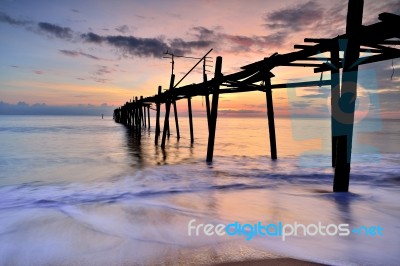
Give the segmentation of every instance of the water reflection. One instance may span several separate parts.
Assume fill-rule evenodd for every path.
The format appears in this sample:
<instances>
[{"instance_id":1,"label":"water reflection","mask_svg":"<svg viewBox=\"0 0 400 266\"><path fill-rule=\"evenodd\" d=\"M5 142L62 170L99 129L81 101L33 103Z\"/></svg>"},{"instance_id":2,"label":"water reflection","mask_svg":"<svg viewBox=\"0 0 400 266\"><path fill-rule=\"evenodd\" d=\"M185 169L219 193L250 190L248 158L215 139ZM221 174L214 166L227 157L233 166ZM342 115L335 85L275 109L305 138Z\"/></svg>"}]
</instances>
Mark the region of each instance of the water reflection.
<instances>
[{"instance_id":1,"label":"water reflection","mask_svg":"<svg viewBox=\"0 0 400 266\"><path fill-rule=\"evenodd\" d=\"M334 201L335 205L340 215L338 216L342 218L342 223L349 224L354 224L352 216L352 210L351 205L354 200L356 200L357 195L356 195L352 193L334 193L332 194Z\"/></svg>"},{"instance_id":2,"label":"water reflection","mask_svg":"<svg viewBox=\"0 0 400 266\"><path fill-rule=\"evenodd\" d=\"M126 137L128 152L131 156L133 159L131 166L141 168L147 165L146 161L146 157L143 153L142 147L141 144L141 137L140 134L142 133L135 130L127 128L126 131Z\"/></svg>"}]
</instances>

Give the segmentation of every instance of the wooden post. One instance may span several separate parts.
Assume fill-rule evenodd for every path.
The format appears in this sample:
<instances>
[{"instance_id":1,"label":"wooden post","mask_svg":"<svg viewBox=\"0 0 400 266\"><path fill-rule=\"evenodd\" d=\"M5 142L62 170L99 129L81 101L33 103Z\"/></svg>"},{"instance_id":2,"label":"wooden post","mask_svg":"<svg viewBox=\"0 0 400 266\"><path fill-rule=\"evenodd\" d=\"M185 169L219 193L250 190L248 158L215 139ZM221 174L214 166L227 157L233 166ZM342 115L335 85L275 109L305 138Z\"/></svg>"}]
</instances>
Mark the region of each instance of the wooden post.
<instances>
[{"instance_id":1,"label":"wooden post","mask_svg":"<svg viewBox=\"0 0 400 266\"><path fill-rule=\"evenodd\" d=\"M130 116L130 121L132 129L134 126L134 106L132 105L129 116Z\"/></svg>"},{"instance_id":2,"label":"wooden post","mask_svg":"<svg viewBox=\"0 0 400 266\"><path fill-rule=\"evenodd\" d=\"M347 46L344 53L344 63L342 76L341 97L340 95L339 107L341 108L340 117L335 118L340 121L340 135L346 137L339 137L337 141L337 158L336 162L333 189L334 192L348 192L350 174L350 170L352 143L354 120L355 103L357 96L357 88L358 66L355 62L359 59L360 47L360 42L359 35L361 31L362 23L363 8L364 0L349 0L348 5L348 9L346 25Z\"/></svg>"},{"instance_id":3,"label":"wooden post","mask_svg":"<svg viewBox=\"0 0 400 266\"><path fill-rule=\"evenodd\" d=\"M148 128L150 128L150 107L148 104L147 109L148 124Z\"/></svg>"},{"instance_id":4,"label":"wooden post","mask_svg":"<svg viewBox=\"0 0 400 266\"><path fill-rule=\"evenodd\" d=\"M210 114L211 116L210 111L210 102L208 92L205 96L206 105L206 109L207 119L208 127L210 127ZM206 86L207 79L207 75L205 74L203 74L203 78L204 86Z\"/></svg>"},{"instance_id":5,"label":"wooden post","mask_svg":"<svg viewBox=\"0 0 400 266\"><path fill-rule=\"evenodd\" d=\"M130 108L132 107L128 107L127 110L127 125L128 127L131 126L130 121Z\"/></svg>"},{"instance_id":6,"label":"wooden post","mask_svg":"<svg viewBox=\"0 0 400 266\"><path fill-rule=\"evenodd\" d=\"M266 95L267 111L268 123L269 131L270 147L271 159L273 160L277 159L276 136L275 133L274 112L273 109L273 102L270 77L270 72L268 71L265 79Z\"/></svg>"},{"instance_id":7,"label":"wooden post","mask_svg":"<svg viewBox=\"0 0 400 266\"><path fill-rule=\"evenodd\" d=\"M169 130L169 121L171 102L171 95L170 93L173 88L173 87L175 76L174 74L171 75L170 84L170 88L168 92L168 97L166 100L165 107L166 105L166 110L164 122L164 126L162 138L161 148L164 149L166 140L167 130Z\"/></svg>"},{"instance_id":8,"label":"wooden post","mask_svg":"<svg viewBox=\"0 0 400 266\"><path fill-rule=\"evenodd\" d=\"M133 121L133 124L136 130L137 124L137 111L136 104L134 104L133 109L133 119L132 117Z\"/></svg>"},{"instance_id":9,"label":"wooden post","mask_svg":"<svg viewBox=\"0 0 400 266\"><path fill-rule=\"evenodd\" d=\"M141 112L139 103L138 98L139 97L135 97L136 111L136 129L139 131L141 131Z\"/></svg>"},{"instance_id":10,"label":"wooden post","mask_svg":"<svg viewBox=\"0 0 400 266\"><path fill-rule=\"evenodd\" d=\"M192 116L192 109L191 102L191 98L189 95L188 100L188 109L189 119L190 133L191 143L195 142L194 141L193 125Z\"/></svg>"},{"instance_id":11,"label":"wooden post","mask_svg":"<svg viewBox=\"0 0 400 266\"><path fill-rule=\"evenodd\" d=\"M172 101L173 106L174 110L174 115L176 128L177 140L181 139L180 138L179 123L178 118L177 107L175 99L174 90L174 84L172 84L172 87L170 89Z\"/></svg>"},{"instance_id":12,"label":"wooden post","mask_svg":"<svg viewBox=\"0 0 400 266\"><path fill-rule=\"evenodd\" d=\"M208 145L207 154L207 162L212 162L213 158L214 145L215 141L216 126L218 110L219 90L221 80L222 72L221 74L222 66L222 57L218 56L216 60L215 72L214 81L215 82L213 90L212 107L210 116L209 131Z\"/></svg>"},{"instance_id":13,"label":"wooden post","mask_svg":"<svg viewBox=\"0 0 400 266\"><path fill-rule=\"evenodd\" d=\"M337 156L336 159L335 176L333 184L333 188L334 192L346 192L348 191L349 183L349 177L350 167L350 163L348 163L347 152L347 143L348 143L346 134L341 136L337 136L336 139L337 140L336 145Z\"/></svg>"},{"instance_id":14,"label":"wooden post","mask_svg":"<svg viewBox=\"0 0 400 266\"><path fill-rule=\"evenodd\" d=\"M142 126L146 127L146 116L145 118L146 114L145 116L146 112L145 107L143 103L143 96L140 96L140 108L139 106L141 114Z\"/></svg>"},{"instance_id":15,"label":"wooden post","mask_svg":"<svg viewBox=\"0 0 400 266\"><path fill-rule=\"evenodd\" d=\"M146 129L147 125L147 117L146 112L147 114L146 110L146 106L142 103L143 115L143 125Z\"/></svg>"},{"instance_id":16,"label":"wooden post","mask_svg":"<svg viewBox=\"0 0 400 266\"><path fill-rule=\"evenodd\" d=\"M158 145L158 141L160 133L160 114L161 96L161 92L162 88L160 85L158 88L158 96L156 102L156 122L155 139L155 145Z\"/></svg>"},{"instance_id":17,"label":"wooden post","mask_svg":"<svg viewBox=\"0 0 400 266\"><path fill-rule=\"evenodd\" d=\"M336 145L338 134L339 134L338 129L338 121L334 118L340 115L339 103L340 95L340 77L339 54L339 46L337 43L335 49L331 50L330 55L331 53L331 62L332 66L331 73L331 147L332 167L335 167L336 163Z\"/></svg>"},{"instance_id":18,"label":"wooden post","mask_svg":"<svg viewBox=\"0 0 400 266\"><path fill-rule=\"evenodd\" d=\"M173 103L174 112L175 122L176 128L177 140L181 139L180 138L179 124L178 119L177 108L175 99L174 98ZM174 97L173 95L172 97Z\"/></svg>"},{"instance_id":19,"label":"wooden post","mask_svg":"<svg viewBox=\"0 0 400 266\"><path fill-rule=\"evenodd\" d=\"M132 105L131 105L128 112L128 123L130 127L133 127L132 115L133 109Z\"/></svg>"},{"instance_id":20,"label":"wooden post","mask_svg":"<svg viewBox=\"0 0 400 266\"><path fill-rule=\"evenodd\" d=\"M124 106L123 111L123 124L126 125L127 125L127 107L126 106L127 102Z\"/></svg>"}]
</instances>

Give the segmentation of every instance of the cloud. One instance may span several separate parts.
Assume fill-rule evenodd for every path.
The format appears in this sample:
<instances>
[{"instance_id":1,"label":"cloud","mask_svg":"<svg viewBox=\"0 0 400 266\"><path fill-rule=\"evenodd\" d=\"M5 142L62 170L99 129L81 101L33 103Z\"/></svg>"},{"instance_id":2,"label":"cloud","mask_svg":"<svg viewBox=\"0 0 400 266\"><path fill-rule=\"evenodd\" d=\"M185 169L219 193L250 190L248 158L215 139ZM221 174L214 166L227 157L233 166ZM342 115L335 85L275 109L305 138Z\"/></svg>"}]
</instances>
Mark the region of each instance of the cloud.
<instances>
[{"instance_id":1,"label":"cloud","mask_svg":"<svg viewBox=\"0 0 400 266\"><path fill-rule=\"evenodd\" d=\"M222 46L225 51L237 53L240 52L256 51L272 49L281 47L285 41L287 37L286 33L280 32L275 32L269 35L261 36L254 36L236 35L228 34L220 32L215 29L209 29L205 27L201 26L191 27L189 34L198 39L198 48L210 47L211 45L218 46ZM181 49L185 47L177 46Z\"/></svg>"},{"instance_id":2,"label":"cloud","mask_svg":"<svg viewBox=\"0 0 400 266\"><path fill-rule=\"evenodd\" d=\"M299 96L303 98L314 99L327 99L330 95L330 88L326 87L322 87L318 88L314 88L312 89L304 88L303 91L307 92L312 92L309 94Z\"/></svg>"},{"instance_id":3,"label":"cloud","mask_svg":"<svg viewBox=\"0 0 400 266\"><path fill-rule=\"evenodd\" d=\"M249 51L252 49L257 49L255 50L264 49L266 50L281 47L285 41L288 36L282 32L278 32L270 35L264 36L252 36L252 37L240 35L234 35L222 34L221 37L224 38L227 43L232 46L232 51Z\"/></svg>"},{"instance_id":4,"label":"cloud","mask_svg":"<svg viewBox=\"0 0 400 266\"><path fill-rule=\"evenodd\" d=\"M45 22L39 22L38 25L39 30L55 37L62 39L70 40L73 36L73 32L70 28L66 27L62 27L57 25Z\"/></svg>"},{"instance_id":5,"label":"cloud","mask_svg":"<svg viewBox=\"0 0 400 266\"><path fill-rule=\"evenodd\" d=\"M193 49L202 49L210 47L213 43L213 41L204 40L190 41L184 41L184 40L180 38L176 38L171 40L170 44L171 48L170 49L179 53L184 54L189 53Z\"/></svg>"},{"instance_id":6,"label":"cloud","mask_svg":"<svg viewBox=\"0 0 400 266\"><path fill-rule=\"evenodd\" d=\"M116 27L115 30L121 33L126 33L130 31L130 28L126 25L121 25L123 26Z\"/></svg>"},{"instance_id":7,"label":"cloud","mask_svg":"<svg viewBox=\"0 0 400 266\"><path fill-rule=\"evenodd\" d=\"M6 23L12 25L20 26L24 26L32 23L32 21L22 20L18 20L13 18L2 12L0 12L0 22Z\"/></svg>"},{"instance_id":8,"label":"cloud","mask_svg":"<svg viewBox=\"0 0 400 266\"><path fill-rule=\"evenodd\" d=\"M115 36L110 35L106 36L101 36L91 32L81 35L81 37L85 42L99 44L105 43L114 47L118 49L124 56L133 55L141 57L161 57L166 50L177 53L182 53L183 51L182 49L174 49L160 38L140 38L132 36L123 36L119 35ZM179 45L182 47L184 46L186 52L196 47L196 44L189 44L184 42Z\"/></svg>"},{"instance_id":9,"label":"cloud","mask_svg":"<svg viewBox=\"0 0 400 266\"><path fill-rule=\"evenodd\" d=\"M264 117L266 111L264 110L259 110L243 109L239 110L225 109L226 110L222 110L218 111L218 115L222 116L233 117Z\"/></svg>"},{"instance_id":10,"label":"cloud","mask_svg":"<svg viewBox=\"0 0 400 266\"><path fill-rule=\"evenodd\" d=\"M195 26L197 27L192 27L192 29L191 29L194 33L195 36L200 40L209 40L214 39L217 34L216 33L214 30L211 30L201 26Z\"/></svg>"},{"instance_id":11,"label":"cloud","mask_svg":"<svg viewBox=\"0 0 400 266\"><path fill-rule=\"evenodd\" d=\"M59 52L67 56L74 57L82 56L95 60L99 60L102 59L93 55L82 52L67 50L59 50Z\"/></svg>"},{"instance_id":12,"label":"cloud","mask_svg":"<svg viewBox=\"0 0 400 266\"><path fill-rule=\"evenodd\" d=\"M36 24L33 22L29 22L31 25L25 29L39 33L44 33L48 36L54 37L68 41L81 42L99 45L108 45L115 48L125 57L135 56L142 57L150 57L161 58L166 50L178 55L186 55L198 50L203 50L216 46L220 46L219 48L229 52L251 51L259 51L265 49L270 49L282 46L286 36L283 32L278 32L265 36L255 36L233 35L217 32L216 29L210 29L201 26L193 27L190 33L193 38L190 40L179 38L166 39L162 37L147 38L143 38L135 36L111 35L100 35L93 32L81 33L75 32L70 28L46 22L40 22ZM96 60L100 58L86 53L74 51L61 50L59 51L65 55L73 57L82 56ZM23 21L16 20L1 12L0 21L15 25L25 25ZM123 25L116 28L116 30L122 33L126 33L129 29L128 25Z\"/></svg>"},{"instance_id":13,"label":"cloud","mask_svg":"<svg viewBox=\"0 0 400 266\"><path fill-rule=\"evenodd\" d=\"M264 18L266 22L265 26L271 29L282 29L294 31L298 31L304 28L312 26L316 22L320 20L324 17L324 13L322 8L314 1L309 1L293 7L290 7L276 11L271 12L266 14Z\"/></svg>"},{"instance_id":14,"label":"cloud","mask_svg":"<svg viewBox=\"0 0 400 266\"><path fill-rule=\"evenodd\" d=\"M99 66L98 70L96 72L97 75L101 76L103 75L112 73L112 71L107 68L109 67L105 66Z\"/></svg>"},{"instance_id":15,"label":"cloud","mask_svg":"<svg viewBox=\"0 0 400 266\"><path fill-rule=\"evenodd\" d=\"M306 102L294 101L295 102L290 102L290 106L295 109L302 109L308 107L312 106L311 105L311 103L310 102Z\"/></svg>"},{"instance_id":16,"label":"cloud","mask_svg":"<svg viewBox=\"0 0 400 266\"><path fill-rule=\"evenodd\" d=\"M44 74L44 72L40 70L34 70L33 72L38 75L40 75Z\"/></svg>"},{"instance_id":17,"label":"cloud","mask_svg":"<svg viewBox=\"0 0 400 266\"><path fill-rule=\"evenodd\" d=\"M102 65L98 65L97 68L98 69L94 72L94 76L92 78L95 82L102 83L106 83L110 81L110 79L106 77L110 77L109 73L110 74L111 74L116 70L112 69L111 69L107 66Z\"/></svg>"},{"instance_id":18,"label":"cloud","mask_svg":"<svg viewBox=\"0 0 400 266\"><path fill-rule=\"evenodd\" d=\"M0 115L90 115L101 116L101 114L108 115L112 115L115 108L114 106L110 106L104 103L100 105L83 104L77 105L51 106L44 103L36 103L31 105L23 101L21 101L16 104L11 104L6 102L0 101Z\"/></svg>"},{"instance_id":19,"label":"cloud","mask_svg":"<svg viewBox=\"0 0 400 266\"><path fill-rule=\"evenodd\" d=\"M378 14L385 12L387 12L400 15L400 4L398 0L387 0L385 1L369 1L364 4L364 11L368 11L363 13L365 14L364 15L363 20L364 24L370 24L374 23L378 21Z\"/></svg>"}]
</instances>

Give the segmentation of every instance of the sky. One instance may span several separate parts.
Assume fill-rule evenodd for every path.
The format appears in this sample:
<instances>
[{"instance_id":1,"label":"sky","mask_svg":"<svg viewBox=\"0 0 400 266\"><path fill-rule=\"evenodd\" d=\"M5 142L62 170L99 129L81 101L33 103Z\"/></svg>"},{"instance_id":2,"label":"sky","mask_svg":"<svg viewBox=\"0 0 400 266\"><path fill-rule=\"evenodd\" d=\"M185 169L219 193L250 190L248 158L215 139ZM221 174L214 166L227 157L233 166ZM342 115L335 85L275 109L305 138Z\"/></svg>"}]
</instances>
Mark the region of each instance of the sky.
<instances>
[{"instance_id":1,"label":"sky","mask_svg":"<svg viewBox=\"0 0 400 266\"><path fill-rule=\"evenodd\" d=\"M240 1L206 0L202 1L186 0L148 0L144 1L126 0L107 1L103 0L0 0L0 114L35 110L39 113L67 111L80 112L108 112L136 96L150 96L156 94L158 85L168 88L171 69L170 60L162 57L166 50L175 54L201 58L209 49L214 48L210 55L214 60L209 62L208 73L209 80L213 76L215 56L223 56L222 70L223 74L235 73L242 66L260 60L277 52L282 53L294 51L293 44L303 44L304 38L329 38L345 33L347 1L290 1L254 0ZM363 66L360 70L359 114L388 118L399 118L400 82L399 58ZM317 116L328 111L329 88L318 87L299 89L293 88L274 90L273 96L276 116L287 116L294 112L310 116ZM265 95L261 92L225 95L221 95L219 106L221 113L236 115L265 115ZM385 1L365 0L363 24L367 25L378 22L378 14L385 12L400 14L400 2L396 0ZM314 74L312 69L283 67L274 69L272 83L320 79L320 74ZM177 81L197 62L193 59L175 58L175 72ZM201 68L197 68L181 85L202 82ZM196 114L204 114L204 98L195 97L192 104ZM181 100L177 105L180 112L185 112L187 103ZM329 78L329 74L324 72L324 78Z\"/></svg>"}]
</instances>

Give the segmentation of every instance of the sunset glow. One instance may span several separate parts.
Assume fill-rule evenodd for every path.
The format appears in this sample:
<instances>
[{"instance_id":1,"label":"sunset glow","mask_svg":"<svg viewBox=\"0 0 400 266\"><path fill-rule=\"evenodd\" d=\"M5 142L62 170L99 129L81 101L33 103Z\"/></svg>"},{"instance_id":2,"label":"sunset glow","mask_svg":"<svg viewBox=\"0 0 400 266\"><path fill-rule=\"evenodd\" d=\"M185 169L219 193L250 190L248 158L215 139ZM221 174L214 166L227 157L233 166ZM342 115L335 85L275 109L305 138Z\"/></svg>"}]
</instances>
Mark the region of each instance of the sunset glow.
<instances>
[{"instance_id":1,"label":"sunset glow","mask_svg":"<svg viewBox=\"0 0 400 266\"><path fill-rule=\"evenodd\" d=\"M149 96L155 94L160 84L165 90L168 86L171 67L169 60L162 57L167 49L179 55L200 57L212 47L211 57L223 56L222 73L228 74L239 70L242 66L269 56L275 52L282 53L294 51L293 44L302 44L305 37L333 37L344 32L347 1L324 2L304 1L261 1L253 0L245 4L241 1L232 1L228 4L222 1L79 1L45 1L40 4L29 1L3 1L0 11L0 30L3 34L0 49L1 60L0 67L0 102L11 104L22 102L29 104L66 105L85 104L119 106L136 96ZM393 92L400 87L398 74L391 77L392 71L398 68L398 60L394 60L393 65L388 61L369 65L368 69L375 72L383 117L398 117L396 107L399 96ZM221 110L251 110L255 112L265 112L265 97L260 93L224 95L221 101ZM295 80L317 80L321 77L310 69L291 67L280 67L274 70L273 83L285 83ZM400 10L397 1L365 1L364 24L376 23L378 13ZM286 89L274 90L274 98L278 116L287 116L288 94ZM317 88L308 88L303 92L298 88L297 96L307 101L307 114L316 115L321 106L306 95L316 95ZM189 70L196 60L177 58L175 62L175 72L178 80ZM200 66L181 85L202 82ZM194 99L193 109L199 112L203 109L201 99ZM209 62L208 75L212 79L214 62ZM186 108L183 103L180 112L185 112Z\"/></svg>"}]
</instances>

